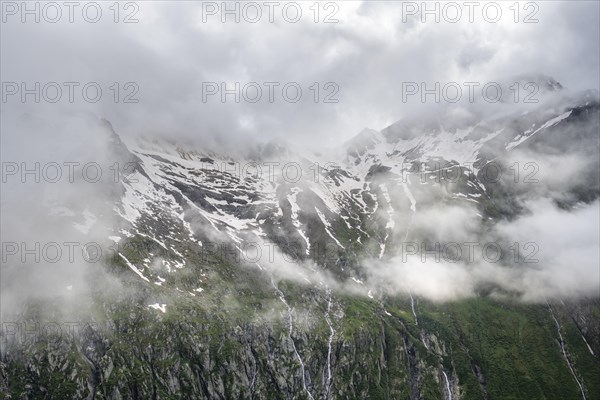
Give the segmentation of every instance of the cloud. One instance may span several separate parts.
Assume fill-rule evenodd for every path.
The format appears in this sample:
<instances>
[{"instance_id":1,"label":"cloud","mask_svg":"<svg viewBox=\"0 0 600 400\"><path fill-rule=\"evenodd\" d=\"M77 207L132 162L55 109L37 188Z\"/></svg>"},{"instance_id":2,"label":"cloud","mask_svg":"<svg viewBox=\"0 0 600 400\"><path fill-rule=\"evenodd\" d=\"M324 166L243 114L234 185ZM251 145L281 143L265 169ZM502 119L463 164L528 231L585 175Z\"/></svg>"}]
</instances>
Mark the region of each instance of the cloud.
<instances>
[{"instance_id":1,"label":"cloud","mask_svg":"<svg viewBox=\"0 0 600 400\"><path fill-rule=\"evenodd\" d=\"M600 217L600 203L596 201L587 205L582 205L571 212L559 209L548 200L539 200L528 204L528 208L531 212L513 222L499 224L497 228L498 232L516 242L522 243L535 242L539 248L539 252L535 256L539 261L537 266L520 271L522 275L516 280L509 282L510 287L523 293L523 298L527 300L540 300L546 297L600 296L600 271L598 263L600 259L600 228L598 224Z\"/></svg>"},{"instance_id":2,"label":"cloud","mask_svg":"<svg viewBox=\"0 0 600 400\"><path fill-rule=\"evenodd\" d=\"M113 158L103 146L104 136L86 122L91 117L107 117L123 135L161 136L178 141L191 140L200 148L216 148L229 153L252 146L253 142L281 138L300 145L334 146L368 127L380 129L403 117L447 114L472 117L475 107L495 113L498 107L481 102L471 107L442 109L445 104L423 103L419 95L402 102L402 83L469 82L503 82L523 73L546 73L574 91L599 87L599 2L540 1L535 24L514 23L507 7L502 22L492 24L478 17L474 23L422 22L415 16L403 22L402 2L338 2L337 24L315 23L308 3L303 3L303 19L297 23L288 23L278 13L274 21L220 23L218 15L202 22L202 2L138 2L137 24L115 23L107 2L101 22L92 24L77 17L74 23L21 23L18 14L3 22L1 35L3 96L8 82L24 83L30 88L56 81L63 91L60 102L34 101L34 95L10 96L2 105L2 161L27 162L102 161L106 172ZM538 148L534 153L521 153L522 158L537 160L545 185L522 201L530 214L500 225L489 237L515 238L526 241L534 237L540 248L540 263L522 268L487 263L479 257L474 263L425 263L414 255L406 262L396 257L388 261L364 260L370 284L394 292L407 290L438 301L473 295L483 284L493 284L505 291L520 292L525 300L538 300L546 296L597 293L598 234L598 202L581 206L570 214L539 198L549 194L553 198L583 181L582 172L594 166L580 151L548 156ZM39 203L71 204L78 209L105 209L109 214L106 186L79 181L73 185L2 185L3 239L15 241L65 242L79 236L70 218L66 227L45 214ZM481 227L475 222L473 209L435 205L420 209L414 218L411 239L416 240L429 235L439 241L480 239ZM3 298L21 299L28 293L65 296L67 285L85 292L87 275L75 265L49 274L21 274L9 289L3 285ZM228 88L256 81L264 96L258 103L231 101L231 94L223 104L217 94L204 103L202 89L205 82L226 83ZM276 254L272 272L278 279L305 281L297 266ZM283 85L293 82L302 88L303 97L296 103L284 101ZM114 221L107 220L92 227L88 239L105 240ZM98 103L85 99L84 84L93 82L103 90ZM268 82L277 82L274 102L268 102ZM344 285L327 276L312 275L331 285ZM66 82L77 82L71 103ZM419 205L430 193L416 189ZM300 271L310 275L311 265L304 265ZM332 10L321 9L320 21ZM339 102L323 102L328 94ZM126 95L140 101L125 103Z\"/></svg>"},{"instance_id":3,"label":"cloud","mask_svg":"<svg viewBox=\"0 0 600 400\"><path fill-rule=\"evenodd\" d=\"M52 300L75 309L89 305L92 293L98 290L113 291L123 289L118 279L106 273L100 259L109 247L107 239L119 225L112 208L114 197L119 195L118 184L114 179L114 171L110 169L116 161L107 132L98 123L87 116L63 116L57 119L29 116L3 119L3 128L11 134L19 133L12 141L2 142L2 222L0 226L2 240L1 289L3 318L16 311L30 299Z\"/></svg>"},{"instance_id":4,"label":"cloud","mask_svg":"<svg viewBox=\"0 0 600 400\"><path fill-rule=\"evenodd\" d=\"M536 2L538 10L520 9L519 23L513 22L514 14L504 3L502 18L498 23L485 22L480 8L475 11L473 24L468 21L466 8L460 22L452 23L443 17L437 24L430 15L424 24L417 15L406 17L403 8L407 2L333 2L339 10L320 8L319 23L314 22L314 10L302 2L302 17L298 23L287 23L282 14L283 4L274 11L274 23L268 22L268 8L261 6L263 17L256 23L248 22L252 9L236 24L230 15L227 23L221 23L220 15L203 15L203 3L182 3L138 2L137 24L113 23L113 11L104 6L102 19L96 24L86 23L77 12L73 24L64 18L57 23L21 23L18 15L9 17L3 25L2 46L3 82L99 82L104 92L99 103L87 103L79 97L74 103L36 104L10 101L3 107L6 113L85 110L112 121L120 132L194 138L205 144L230 146L241 141L282 137L296 143L309 143L316 139L329 146L352 136L366 126L381 129L394 121L437 104L422 104L418 96L406 103L402 102L402 82L426 82L430 87L435 82L491 82L525 73L547 73L575 91L599 87L598 3L592 2ZM243 101L236 104L230 94L225 105L215 95L205 104L202 100L202 82L227 82L231 89L235 83L257 82L263 87L263 100L255 104ZM297 82L303 90L302 100L294 104L284 101L281 90L286 82ZM123 97L133 91L122 87L127 82L135 82L139 88L134 105L122 103ZM269 102L264 82L279 82L274 103ZM114 81L120 83L119 103L112 102ZM522 23L523 18L533 11L539 23ZM339 23L322 23L323 19L333 11ZM327 104L322 101L328 93L340 102ZM319 89L318 102L314 103L315 81ZM326 82L336 82L339 92L333 87L325 87ZM121 10L120 19L134 10Z\"/></svg>"},{"instance_id":5,"label":"cloud","mask_svg":"<svg viewBox=\"0 0 600 400\"><path fill-rule=\"evenodd\" d=\"M600 216L600 202L582 205L571 212L560 209L548 200L540 199L527 203L527 213L513 221L504 221L495 226L492 231L482 235L470 234L461 225L462 217L454 218L449 213L443 225L453 224L455 230L464 232L441 241L435 241L425 235L408 241L396 255L384 260L367 259L363 261L368 278L366 285L393 294L410 292L434 301L449 301L484 293L502 297L511 297L515 295L523 301L543 302L548 298L575 298L600 295L600 271L598 267L600 234L598 223ZM430 215L422 216L422 220L438 220L436 216L440 210L434 210ZM454 253L444 251L445 245L449 251L458 246L462 252L459 258ZM500 247L505 257L496 260L496 251ZM433 242L426 246L424 242L428 239ZM440 248L432 252L436 243ZM484 250L490 244L488 253Z\"/></svg>"}]
</instances>

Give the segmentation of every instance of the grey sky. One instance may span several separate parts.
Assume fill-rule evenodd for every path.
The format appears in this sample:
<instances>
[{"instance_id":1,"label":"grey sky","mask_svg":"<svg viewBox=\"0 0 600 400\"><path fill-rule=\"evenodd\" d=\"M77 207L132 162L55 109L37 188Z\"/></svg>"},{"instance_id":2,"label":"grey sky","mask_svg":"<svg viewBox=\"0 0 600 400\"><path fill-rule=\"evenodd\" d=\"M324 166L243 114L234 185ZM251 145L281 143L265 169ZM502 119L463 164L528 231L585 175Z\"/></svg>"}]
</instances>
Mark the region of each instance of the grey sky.
<instances>
[{"instance_id":1,"label":"grey sky","mask_svg":"<svg viewBox=\"0 0 600 400\"><path fill-rule=\"evenodd\" d=\"M56 23L46 22L42 11L40 23L35 23L31 14L23 24L20 9L14 16L3 1L2 48L2 82L44 83L50 82L98 82L103 90L101 101L91 104L82 99L80 87L76 89L74 103L68 103L66 88L57 104L33 103L31 95L23 105L15 94L2 104L2 117L8 121L24 112L46 115L53 119L83 111L110 119L119 133L158 134L176 138L184 136L229 143L251 138L263 140L278 137L297 143L315 143L331 146L356 134L364 127L381 129L404 116L427 108L416 95L404 104L401 95L403 82L490 82L525 73L542 73L552 76L569 89L580 90L599 87L599 3L595 1L556 1L520 2L517 24L510 2L501 2L502 16L498 23L487 22L483 16L483 3L473 11L473 24L468 21L468 10L460 1L462 16L458 23L450 23L455 11L440 9L440 22L436 23L432 14L424 24L405 2L354 2L320 3L319 23L315 23L312 2L301 2L303 14L298 23L287 23L282 14L283 3L274 9L273 23L269 22L268 7L260 2L262 17L257 23L247 22L256 12L248 8L237 24L230 15L226 24L220 21L220 13L210 14L211 8L199 2L135 2L140 10L120 8L120 21L134 11L139 23L113 23L114 13L109 2L100 2L102 17L98 23L87 23L82 16L82 5L73 12L74 22L68 23L68 9L63 6L61 20ZM216 94L203 103L201 82L241 82L280 82L274 93L274 103L268 103L268 89L264 86L261 101L235 103L231 94L224 105ZM115 103L110 87L113 82L135 82L139 87L137 104ZM297 82L304 92L298 103L285 102L280 89L287 82ZM339 85L338 103L322 103L323 97L334 89L325 86L328 81ZM319 82L320 101L315 104L310 86ZM337 23L322 23L323 18L334 11ZM523 23L527 16L537 19L538 23ZM132 91L120 88L119 99ZM10 141L10 134L5 130L3 142ZM54 10L47 10L47 19L54 16ZM287 15L295 16L292 8Z\"/></svg>"}]
</instances>

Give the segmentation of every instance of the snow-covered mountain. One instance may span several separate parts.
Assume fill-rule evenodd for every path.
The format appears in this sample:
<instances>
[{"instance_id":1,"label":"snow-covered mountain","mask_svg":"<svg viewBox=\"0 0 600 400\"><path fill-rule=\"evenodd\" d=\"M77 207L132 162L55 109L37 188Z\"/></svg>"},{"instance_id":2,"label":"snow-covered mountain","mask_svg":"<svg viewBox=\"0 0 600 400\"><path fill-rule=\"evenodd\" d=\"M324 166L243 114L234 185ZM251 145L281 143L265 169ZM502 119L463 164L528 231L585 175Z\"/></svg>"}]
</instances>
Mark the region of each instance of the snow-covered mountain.
<instances>
[{"instance_id":1,"label":"snow-covered mountain","mask_svg":"<svg viewBox=\"0 0 600 400\"><path fill-rule=\"evenodd\" d=\"M106 200L53 206L54 212L84 237L103 221L110 221L105 245L114 251L107 263L111 274L135 289L135 296L124 290L114 297L96 293L104 325L89 337L64 340L44 351L4 353L2 367L6 392L28 394L30 399L45 392L74 394L80 398L171 398L185 393L188 398L493 398L512 383L535 398L599 397L598 386L591 378L598 369L600 332L593 322L598 300L552 299L534 306L515 302L528 294L500 279L477 280L472 290L480 299L451 305L438 304L413 282L405 284L381 273L405 254L407 243L433 243L446 240L468 241L473 234L488 238L507 230L506 225L527 213L527 201L543 195L568 214L597 201L599 194L598 141L600 105L596 93L562 96L537 107L492 117L464 114L459 118L403 119L380 131L365 129L338 148L299 153L280 143L270 143L234 157L208 149L156 138L127 138L106 120L100 122L110 141L111 161L119 165L119 179L106 184ZM547 168L563 168L547 162L556 154L572 154L591 162L574 171L580 179ZM72 374L72 387L56 386L47 372L62 370ZM37 388L19 386L14 380L15 370L24 371ZM522 363L519 377L505 375L513 359ZM523 267L517 257L500 261L508 271ZM484 346L501 345L508 340L507 355L492 353ZM439 213L454 213L447 218L459 227L446 227L439 219ZM551 352L528 353L524 346L553 348ZM563 86L549 77L547 91L560 91ZM71 342L74 346L72 362L66 350ZM470 268L464 254L458 258ZM470 327L477 325L477 338Z\"/></svg>"},{"instance_id":2,"label":"snow-covered mountain","mask_svg":"<svg viewBox=\"0 0 600 400\"><path fill-rule=\"evenodd\" d=\"M380 131L366 129L337 149L307 155L276 151L235 159L203 149L183 148L167 141L138 139L126 143L121 141L109 123L105 122L107 129L111 131L123 164L130 162L135 166L122 182L123 193L115 208L126 226L112 235L116 237L145 234L170 252L169 242L183 240L197 245L214 240L238 244L248 241L268 240L300 260L310 259L325 238L327 245L343 253L348 248L365 250L380 257L386 256L386 246L409 234L411 216L422 207L426 209L441 198L444 202L467 205L481 220L498 219L506 212L518 215L518 210L503 210L503 200L490 195L517 173L506 163L512 153L550 143L562 146L562 151L572 151L586 141L593 146L597 139L594 124L581 131L569 131L569 127L592 120L598 111L598 101L586 96L573 103L495 119L483 120L445 127L443 120L427 125L400 121ZM597 183L590 181L586 189L572 188L577 194L571 201L592 201L597 195ZM335 272L348 279L361 272L338 267ZM157 279L148 267L136 266L140 274L153 281ZM185 263L184 257L179 257L178 266ZM176 226L179 240L172 236ZM174 261L178 255L171 253Z\"/></svg>"}]
</instances>

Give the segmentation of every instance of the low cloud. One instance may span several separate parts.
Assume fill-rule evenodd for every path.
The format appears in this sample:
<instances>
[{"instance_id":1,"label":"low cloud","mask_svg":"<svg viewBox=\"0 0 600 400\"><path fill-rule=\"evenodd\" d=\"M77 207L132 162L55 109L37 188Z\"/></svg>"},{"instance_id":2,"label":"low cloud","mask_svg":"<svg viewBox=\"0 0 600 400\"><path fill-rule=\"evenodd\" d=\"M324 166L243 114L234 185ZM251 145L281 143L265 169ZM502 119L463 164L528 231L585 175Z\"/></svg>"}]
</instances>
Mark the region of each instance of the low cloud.
<instances>
[{"instance_id":1,"label":"low cloud","mask_svg":"<svg viewBox=\"0 0 600 400\"><path fill-rule=\"evenodd\" d=\"M525 214L512 221L501 222L485 235L474 235L463 229L458 235L453 231L451 236L437 243L441 247L448 245L449 250L458 245L464 252L459 260L453 253L433 250L434 243L423 249L426 237L414 238L403 247L404 252L383 260L368 259L363 261L368 279L366 283L369 287L379 288L388 293L399 294L408 292L436 301L449 301L484 293L502 297L517 297L524 301L544 302L546 298L575 298L600 295L600 271L598 267L600 234L598 223L600 216L600 205L598 201L582 205L571 211L565 211L546 199L527 203ZM455 222L454 229L461 230L461 217L453 220L447 218L444 223ZM435 221L440 210L434 210L432 214L419 219ZM496 251L500 246L506 257L496 260ZM492 244L487 255L483 250L487 244ZM472 258L467 255L469 248L473 249ZM515 262L516 254L520 260Z\"/></svg>"}]
</instances>

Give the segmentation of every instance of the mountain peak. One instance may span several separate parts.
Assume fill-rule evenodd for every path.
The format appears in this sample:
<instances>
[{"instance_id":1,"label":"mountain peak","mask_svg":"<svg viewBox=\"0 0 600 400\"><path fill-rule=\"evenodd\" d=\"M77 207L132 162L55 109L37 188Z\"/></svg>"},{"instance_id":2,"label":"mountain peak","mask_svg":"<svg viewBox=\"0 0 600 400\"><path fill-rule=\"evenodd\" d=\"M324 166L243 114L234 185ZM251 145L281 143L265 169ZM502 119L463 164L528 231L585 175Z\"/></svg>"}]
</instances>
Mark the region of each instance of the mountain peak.
<instances>
[{"instance_id":1,"label":"mountain peak","mask_svg":"<svg viewBox=\"0 0 600 400\"><path fill-rule=\"evenodd\" d=\"M343 147L347 149L348 154L356 154L361 155L367 150L372 148L383 141L383 137L380 132L369 128L365 128L355 136L346 142L344 143Z\"/></svg>"},{"instance_id":2,"label":"mountain peak","mask_svg":"<svg viewBox=\"0 0 600 400\"><path fill-rule=\"evenodd\" d=\"M542 91L558 91L564 89L564 87L562 84L552 77L541 73L530 73L516 76L511 80L512 84L517 83L521 86L531 83L535 84Z\"/></svg>"}]
</instances>

